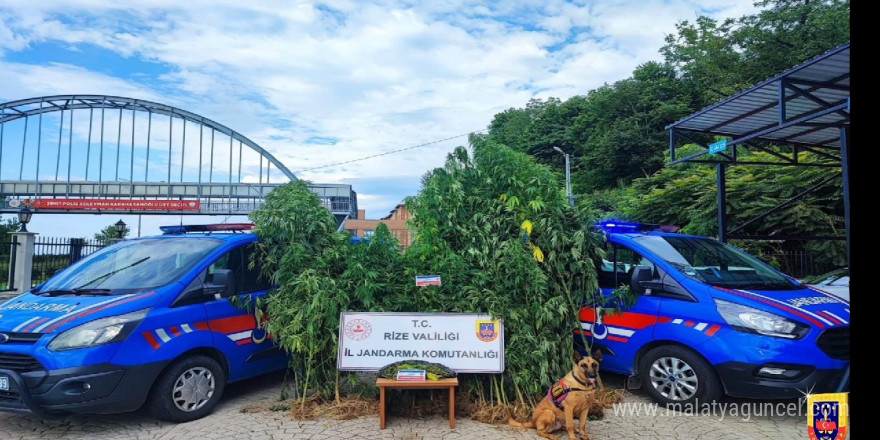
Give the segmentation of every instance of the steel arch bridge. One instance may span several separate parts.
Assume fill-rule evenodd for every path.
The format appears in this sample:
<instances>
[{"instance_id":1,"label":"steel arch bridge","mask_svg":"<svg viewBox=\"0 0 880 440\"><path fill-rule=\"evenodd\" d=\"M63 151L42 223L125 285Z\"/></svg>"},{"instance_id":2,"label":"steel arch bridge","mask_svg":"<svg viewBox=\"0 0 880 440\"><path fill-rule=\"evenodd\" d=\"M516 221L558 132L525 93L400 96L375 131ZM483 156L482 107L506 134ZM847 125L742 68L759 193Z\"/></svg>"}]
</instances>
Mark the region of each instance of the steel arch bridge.
<instances>
[{"instance_id":1,"label":"steel arch bridge","mask_svg":"<svg viewBox=\"0 0 880 440\"><path fill-rule=\"evenodd\" d=\"M124 97L93 95L57 95L0 103L0 213L16 213L22 205L48 213L208 214L222 215L247 214L256 209L270 190L297 178L285 165L256 143L227 126L192 112L160 103ZM311 188L340 221L345 216L355 217L357 212L356 194L348 184L311 184Z\"/></svg>"}]
</instances>

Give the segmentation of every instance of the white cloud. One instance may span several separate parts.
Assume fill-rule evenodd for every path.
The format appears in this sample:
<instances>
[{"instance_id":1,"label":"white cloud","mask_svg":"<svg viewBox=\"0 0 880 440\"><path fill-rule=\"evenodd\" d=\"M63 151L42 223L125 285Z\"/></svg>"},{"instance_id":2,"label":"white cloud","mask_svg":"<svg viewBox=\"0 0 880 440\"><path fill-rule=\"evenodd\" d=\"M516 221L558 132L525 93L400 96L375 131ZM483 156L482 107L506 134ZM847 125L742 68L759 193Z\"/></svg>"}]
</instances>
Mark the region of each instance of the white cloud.
<instances>
[{"instance_id":1,"label":"white cloud","mask_svg":"<svg viewBox=\"0 0 880 440\"><path fill-rule=\"evenodd\" d=\"M0 97L7 97L11 100L54 95L79 94L112 95L157 101L167 99L149 88L134 84L126 80L87 70L83 67L54 63L46 65L37 65L18 63L0 62L0 93Z\"/></svg>"},{"instance_id":2,"label":"white cloud","mask_svg":"<svg viewBox=\"0 0 880 440\"><path fill-rule=\"evenodd\" d=\"M146 0L126 2L91 0L8 0L0 6L0 99L9 100L56 94L115 94L166 103L209 117L236 130L263 146L292 170L302 170L404 148L485 128L496 113L511 107L522 107L531 97L564 99L627 77L638 64L658 59L664 36L675 31L675 23L707 12L719 18L738 17L754 11L751 0L636 0L605 2L568 2L560 0L524 0L487 3L462 0L420 2L384 0L366 3L361 1L295 2L216 0ZM462 137L400 153L302 173L300 177L323 183L396 176L411 182L444 161L447 153L467 140ZM92 59L80 65L21 61L40 43L75 49L86 42L135 61L157 63L167 71L148 78L111 76ZM414 194L419 187L402 187L400 196L378 196L357 188L361 207L385 213L404 196ZM331 139L331 145L313 143L313 138ZM11 52L19 55L16 62L3 61Z\"/></svg>"}]
</instances>

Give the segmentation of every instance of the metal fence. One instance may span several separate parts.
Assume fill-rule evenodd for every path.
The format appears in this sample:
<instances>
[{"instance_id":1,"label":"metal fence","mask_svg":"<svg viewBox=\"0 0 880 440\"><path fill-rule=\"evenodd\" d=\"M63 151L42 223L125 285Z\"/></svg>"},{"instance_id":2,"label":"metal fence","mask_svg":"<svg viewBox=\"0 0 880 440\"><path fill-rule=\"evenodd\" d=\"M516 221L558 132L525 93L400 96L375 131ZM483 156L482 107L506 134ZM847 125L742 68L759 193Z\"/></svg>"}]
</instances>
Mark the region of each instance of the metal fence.
<instances>
[{"instance_id":1,"label":"metal fence","mask_svg":"<svg viewBox=\"0 0 880 440\"><path fill-rule=\"evenodd\" d=\"M835 269L839 267L824 259L819 259L815 258L813 252L807 251L800 250L796 251L777 251L765 253L760 253L756 256L772 265L784 273L798 279L801 279L816 275L820 275Z\"/></svg>"},{"instance_id":2,"label":"metal fence","mask_svg":"<svg viewBox=\"0 0 880 440\"><path fill-rule=\"evenodd\" d=\"M12 269L15 264L15 247L17 244L11 237L6 241L0 242L0 294L11 291L13 282L14 282Z\"/></svg>"},{"instance_id":3,"label":"metal fence","mask_svg":"<svg viewBox=\"0 0 880 440\"><path fill-rule=\"evenodd\" d=\"M39 237L35 243L32 273L32 287L45 281L57 272L67 267L87 255L107 245L101 241L79 238Z\"/></svg>"},{"instance_id":4,"label":"metal fence","mask_svg":"<svg viewBox=\"0 0 880 440\"><path fill-rule=\"evenodd\" d=\"M65 268L87 255L107 245L97 240L89 240L81 238L65 238L39 237L35 244L35 252L32 271L32 287L40 284L60 270ZM816 261L812 253L807 251L778 251L756 254L759 258L775 266L784 273L800 279L808 276L822 274L832 270L837 267L825 261ZM0 243L0 293L8 291L13 282L10 268L14 267L15 244L11 239Z\"/></svg>"}]
</instances>

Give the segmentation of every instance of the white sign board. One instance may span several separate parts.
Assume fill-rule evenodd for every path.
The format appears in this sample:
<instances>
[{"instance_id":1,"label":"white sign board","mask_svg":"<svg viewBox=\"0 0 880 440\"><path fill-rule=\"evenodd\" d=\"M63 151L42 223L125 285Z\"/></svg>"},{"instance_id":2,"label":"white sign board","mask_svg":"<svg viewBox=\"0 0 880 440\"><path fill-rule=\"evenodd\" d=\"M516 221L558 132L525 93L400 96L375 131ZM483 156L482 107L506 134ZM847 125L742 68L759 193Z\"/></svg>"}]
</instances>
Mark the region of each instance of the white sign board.
<instances>
[{"instance_id":1,"label":"white sign board","mask_svg":"<svg viewBox=\"0 0 880 440\"><path fill-rule=\"evenodd\" d=\"M343 312L340 319L338 369L344 371L376 371L389 364L399 361L413 359L442 364L458 373L500 373L504 371L503 327L500 320L492 320L489 315L452 313L390 313L368 312Z\"/></svg>"},{"instance_id":2,"label":"white sign board","mask_svg":"<svg viewBox=\"0 0 880 440\"><path fill-rule=\"evenodd\" d=\"M431 285L435 285L440 286L442 283L440 275L416 275L416 286L421 287Z\"/></svg>"}]
</instances>

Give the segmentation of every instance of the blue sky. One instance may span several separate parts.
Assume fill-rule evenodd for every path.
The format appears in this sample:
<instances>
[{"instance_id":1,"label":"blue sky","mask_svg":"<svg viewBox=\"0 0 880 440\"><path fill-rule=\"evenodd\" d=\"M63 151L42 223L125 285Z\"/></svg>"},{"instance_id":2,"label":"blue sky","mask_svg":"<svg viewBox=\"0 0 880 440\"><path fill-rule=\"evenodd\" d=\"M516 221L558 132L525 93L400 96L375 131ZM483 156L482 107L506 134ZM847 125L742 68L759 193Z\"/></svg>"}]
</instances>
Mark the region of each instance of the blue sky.
<instances>
[{"instance_id":1,"label":"blue sky","mask_svg":"<svg viewBox=\"0 0 880 440\"><path fill-rule=\"evenodd\" d=\"M568 98L627 77L637 65L660 58L658 50L678 22L706 15L720 19L754 13L752 0L628 0L606 1L512 0L489 2L458 0L432 1L311 1L153 0L113 1L93 0L4 0L0 5L0 102L58 94L99 94L145 99L179 107L225 124L261 145L293 171L301 178L318 183L352 183L369 218L381 218L406 196L417 194L421 175L442 163L455 146L467 144L465 136L439 143L434 141L486 128L494 115L506 109L523 107L532 98ZM55 215L34 217L29 229L46 235L89 236L120 216ZM142 216L143 235L158 233L157 225L181 222L176 216ZM427 143L431 145L333 167L328 165ZM183 218L187 222L220 221L223 217ZM131 226L138 224L138 216L121 216Z\"/></svg>"}]
</instances>

